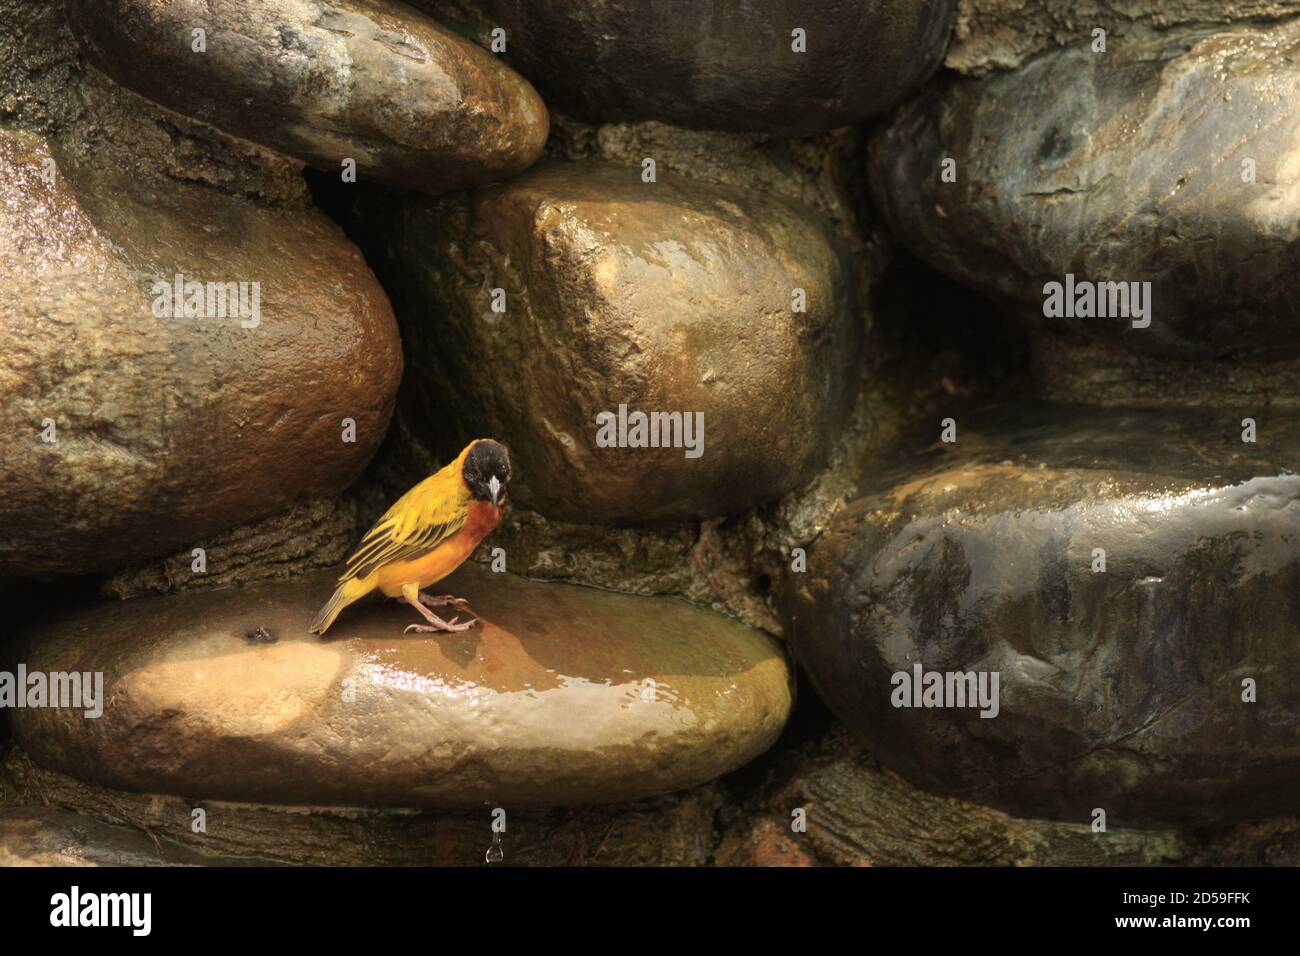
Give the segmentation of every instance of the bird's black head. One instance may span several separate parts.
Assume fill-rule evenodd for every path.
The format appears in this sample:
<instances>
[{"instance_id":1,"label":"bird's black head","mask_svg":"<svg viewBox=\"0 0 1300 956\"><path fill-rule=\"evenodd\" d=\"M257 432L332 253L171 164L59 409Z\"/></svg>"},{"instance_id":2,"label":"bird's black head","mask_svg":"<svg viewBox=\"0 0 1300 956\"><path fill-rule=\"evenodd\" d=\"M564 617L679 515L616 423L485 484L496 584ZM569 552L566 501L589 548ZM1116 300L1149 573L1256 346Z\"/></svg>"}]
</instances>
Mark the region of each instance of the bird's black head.
<instances>
[{"instance_id":1,"label":"bird's black head","mask_svg":"<svg viewBox=\"0 0 1300 956\"><path fill-rule=\"evenodd\" d=\"M491 501L495 507L505 500L507 486L511 476L511 467L506 446L490 439L476 441L466 457L463 468L463 478L475 499Z\"/></svg>"}]
</instances>

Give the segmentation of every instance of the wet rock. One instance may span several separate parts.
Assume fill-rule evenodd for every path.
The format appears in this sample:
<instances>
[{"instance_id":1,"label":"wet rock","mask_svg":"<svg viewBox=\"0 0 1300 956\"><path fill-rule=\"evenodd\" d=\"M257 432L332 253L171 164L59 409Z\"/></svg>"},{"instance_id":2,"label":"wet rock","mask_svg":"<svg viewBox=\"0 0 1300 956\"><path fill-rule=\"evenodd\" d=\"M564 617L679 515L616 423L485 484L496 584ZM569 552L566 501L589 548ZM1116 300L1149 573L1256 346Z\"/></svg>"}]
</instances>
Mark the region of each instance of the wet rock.
<instances>
[{"instance_id":1,"label":"wet rock","mask_svg":"<svg viewBox=\"0 0 1300 956\"><path fill-rule=\"evenodd\" d=\"M1165 407L1171 405L1250 409L1293 408L1300 403L1300 358L1247 362L1225 359L1206 363L1203 359L1156 356L1128 351L1116 343L1043 332L1029 335L1034 381L1042 398L1068 404Z\"/></svg>"},{"instance_id":2,"label":"wet rock","mask_svg":"<svg viewBox=\"0 0 1300 956\"><path fill-rule=\"evenodd\" d=\"M791 0L774 0L744 5L676 0L667 3L636 0L615 4L575 4L557 0L484 0L486 22L506 29L508 57L559 110L594 121L656 119L687 126L803 135L853 123L887 110L928 77L940 63L955 13L955 0L858 0L814 7ZM792 50L794 29L805 31L806 53ZM421 5L439 7L435 0L421 0Z\"/></svg>"},{"instance_id":3,"label":"wet rock","mask_svg":"<svg viewBox=\"0 0 1300 956\"><path fill-rule=\"evenodd\" d=\"M931 794L912 786L882 766L839 725L821 736L779 755L772 772L725 833L714 858L720 865L797 866L1153 866L1191 863L1198 842L1177 830L1145 830L1111 827L1104 833L1093 832L1088 824L1012 817L984 806ZM796 810L801 811L802 832L792 830Z\"/></svg>"},{"instance_id":4,"label":"wet rock","mask_svg":"<svg viewBox=\"0 0 1300 956\"><path fill-rule=\"evenodd\" d=\"M6 127L57 138L61 151L86 165L111 166L134 179L173 179L204 184L237 197L254 196L284 207L308 205L301 162L224 133L207 124L191 120L119 86L100 71L86 67L61 2L34 4L26 0L0 0L0 23L21 25L0 31L0 115Z\"/></svg>"},{"instance_id":5,"label":"wet rock","mask_svg":"<svg viewBox=\"0 0 1300 956\"><path fill-rule=\"evenodd\" d=\"M205 856L169 842L153 840L145 831L115 826L61 809L38 807L0 807L0 867L21 866L45 866L68 867L210 865L233 862Z\"/></svg>"},{"instance_id":6,"label":"wet rock","mask_svg":"<svg viewBox=\"0 0 1300 956\"><path fill-rule=\"evenodd\" d=\"M654 158L660 181L687 179L703 183L718 183L751 192L775 193L810 208L826 220L854 250L854 263L870 276L881 270L888 256L864 215L862 156L869 138L862 127L846 127L814 137L798 139L775 139L765 134L692 129L656 122L588 124L557 113L547 147L547 159L568 161L601 160L627 166L640 166L646 157Z\"/></svg>"},{"instance_id":7,"label":"wet rock","mask_svg":"<svg viewBox=\"0 0 1300 956\"><path fill-rule=\"evenodd\" d=\"M492 55L411 8L388 0L277 0L213 0L203 3L173 3L160 0L68 0L69 19L93 62L121 84L183 114L339 174L343 159L354 159L360 176L436 193L506 179L529 167L541 153L549 127L546 107L531 86ZM202 51L196 49L195 30L204 30Z\"/></svg>"},{"instance_id":8,"label":"wet rock","mask_svg":"<svg viewBox=\"0 0 1300 956\"><path fill-rule=\"evenodd\" d=\"M436 808L555 807L637 799L703 783L742 765L772 744L793 704L784 653L768 636L677 601L618 595L565 585L543 585L469 564L440 586L469 600L485 626L433 638L402 632L415 616L411 608L377 600L349 608L324 642L306 633L307 623L332 590L334 575L325 571L294 581L101 605L39 629L24 658L30 671L101 671L106 674L104 716L86 720L80 711L56 708L15 710L15 737L36 764L107 786L135 791L274 804ZM244 635L260 626L276 637L275 643L250 643Z\"/></svg>"},{"instance_id":9,"label":"wet rock","mask_svg":"<svg viewBox=\"0 0 1300 956\"><path fill-rule=\"evenodd\" d=\"M1242 355L1272 358L1300 353L1300 249L1295 222L1300 159L1295 134L1300 73L1292 64L1300 48L1300 21L1128 42L1099 55L1083 44L1042 56L1013 74L959 83L910 103L872 142L870 171L875 200L892 230L918 255L962 282L1012 303L1031 327L1113 340L1127 350L1177 356ZM1144 317L1045 317L1046 283L1067 283L1067 274L1080 283L1149 283L1149 313ZM946 157L956 161L956 182L942 182L940 166ZM1110 316L1124 307L1117 288L1105 291Z\"/></svg>"},{"instance_id":10,"label":"wet rock","mask_svg":"<svg viewBox=\"0 0 1300 956\"><path fill-rule=\"evenodd\" d=\"M1281 416L1258 419L1258 442L1243 444L1240 416L1205 411L1030 407L960 421L956 444L934 444L864 478L863 497L845 510L811 552L806 576L796 575L786 596L786 635L825 700L885 764L917 784L1026 815L1089 823L1099 807L1113 825L1216 824L1288 812L1300 791L1299 746L1294 730L1300 657L1294 638L1300 617L1300 477L1289 471L1300 448L1300 430ZM985 719L976 707L896 707L917 666L925 672L982 674L999 678L996 715ZM925 447L939 432L928 428L909 447Z\"/></svg>"},{"instance_id":11,"label":"wet rock","mask_svg":"<svg viewBox=\"0 0 1300 956\"><path fill-rule=\"evenodd\" d=\"M411 364L400 401L413 434L447 457L475 435L490 434L509 444L515 466L514 499L552 518L589 523L632 524L733 513L778 497L809 479L825 462L851 407L861 335L844 249L826 225L804 207L775 196L680 180L643 183L637 166L587 162L550 164L471 198L405 204L373 227L377 239L372 253L394 294ZM661 447L636 447L634 413L681 413ZM793 311L798 289L803 290L807 311Z\"/></svg>"},{"instance_id":12,"label":"wet rock","mask_svg":"<svg viewBox=\"0 0 1300 956\"><path fill-rule=\"evenodd\" d=\"M28 575L106 570L177 548L259 516L282 510L301 497L336 493L354 479L378 445L390 416L402 364L398 333L387 298L356 249L320 213L271 209L195 186L135 181L109 166L81 167L30 134L2 133L0 151L5 200L0 209L0 349L6 356L0 388L0 571ZM176 276L204 286L187 318L182 301L168 303L156 283L173 289ZM355 424L355 441L345 441L346 418Z\"/></svg>"},{"instance_id":13,"label":"wet rock","mask_svg":"<svg viewBox=\"0 0 1300 956\"><path fill-rule=\"evenodd\" d=\"M190 589L216 589L271 579L285 579L340 563L355 548L360 532L354 503L349 498L327 497L301 502L288 510L236 528L164 558L120 571L103 582L101 593L123 599ZM195 548L202 549L203 555L195 556Z\"/></svg>"},{"instance_id":14,"label":"wet rock","mask_svg":"<svg viewBox=\"0 0 1300 956\"><path fill-rule=\"evenodd\" d=\"M1112 0L1005 0L958 0L958 9L953 38L944 61L947 68L978 75L997 69L1016 68L1035 54L1054 47L1091 39L1094 29L1105 29L1108 49L1115 49L1132 39L1148 37L1155 31L1191 24L1215 24L1286 17L1300 13L1300 0L1171 0L1117 3Z\"/></svg>"},{"instance_id":15,"label":"wet rock","mask_svg":"<svg viewBox=\"0 0 1300 956\"><path fill-rule=\"evenodd\" d=\"M10 754L4 767L25 799L44 799L108 821L141 829L203 853L280 863L357 866L484 866L491 840L492 806L473 811L428 813L403 810L343 810L321 807L280 807L131 793L103 788L34 766L20 750ZM711 783L679 793L629 803L557 810L509 810L500 844L504 866L707 866L715 844L715 819L724 806L718 783ZM207 830L195 833L192 813L199 805L205 812Z\"/></svg>"}]
</instances>

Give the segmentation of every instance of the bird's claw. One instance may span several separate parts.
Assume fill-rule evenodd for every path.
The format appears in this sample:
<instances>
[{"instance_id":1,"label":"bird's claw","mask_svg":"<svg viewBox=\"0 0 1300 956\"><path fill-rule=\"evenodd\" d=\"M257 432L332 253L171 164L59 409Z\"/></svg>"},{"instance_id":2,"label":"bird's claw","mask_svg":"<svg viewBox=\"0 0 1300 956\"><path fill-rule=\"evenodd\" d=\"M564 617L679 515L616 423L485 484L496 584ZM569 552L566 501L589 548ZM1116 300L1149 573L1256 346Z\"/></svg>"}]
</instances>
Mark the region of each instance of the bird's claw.
<instances>
[{"instance_id":1,"label":"bird's claw","mask_svg":"<svg viewBox=\"0 0 1300 956\"><path fill-rule=\"evenodd\" d=\"M441 622L441 626L431 625L411 624L404 629L404 633L457 633L471 629L480 623L477 619L459 624L459 615L446 622Z\"/></svg>"},{"instance_id":2,"label":"bird's claw","mask_svg":"<svg viewBox=\"0 0 1300 956\"><path fill-rule=\"evenodd\" d=\"M423 605L432 607L447 606L452 606L463 611L469 609L469 602L465 599L451 595L432 596L421 593L419 599Z\"/></svg>"}]
</instances>

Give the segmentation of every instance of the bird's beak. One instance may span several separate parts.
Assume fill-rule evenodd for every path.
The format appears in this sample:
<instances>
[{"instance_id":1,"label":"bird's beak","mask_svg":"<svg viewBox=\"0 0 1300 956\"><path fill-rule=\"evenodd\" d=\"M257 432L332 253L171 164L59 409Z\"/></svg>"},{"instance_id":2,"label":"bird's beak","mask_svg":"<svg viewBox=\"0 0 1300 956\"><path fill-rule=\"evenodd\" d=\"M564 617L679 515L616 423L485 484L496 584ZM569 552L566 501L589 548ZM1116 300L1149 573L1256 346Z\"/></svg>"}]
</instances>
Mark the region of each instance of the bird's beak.
<instances>
[{"instance_id":1,"label":"bird's beak","mask_svg":"<svg viewBox=\"0 0 1300 956\"><path fill-rule=\"evenodd\" d=\"M488 483L488 489L490 493L493 506L497 508L501 486L500 480L496 476L492 476Z\"/></svg>"}]
</instances>

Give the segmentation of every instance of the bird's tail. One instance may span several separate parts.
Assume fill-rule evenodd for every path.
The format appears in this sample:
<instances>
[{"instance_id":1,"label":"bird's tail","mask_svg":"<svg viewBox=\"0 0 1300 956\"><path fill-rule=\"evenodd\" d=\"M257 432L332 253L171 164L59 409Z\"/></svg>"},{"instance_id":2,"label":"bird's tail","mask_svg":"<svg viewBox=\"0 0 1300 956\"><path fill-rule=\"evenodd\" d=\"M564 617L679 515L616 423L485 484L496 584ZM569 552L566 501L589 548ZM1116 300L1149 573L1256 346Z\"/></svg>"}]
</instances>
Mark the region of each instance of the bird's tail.
<instances>
[{"instance_id":1,"label":"bird's tail","mask_svg":"<svg viewBox=\"0 0 1300 956\"><path fill-rule=\"evenodd\" d=\"M370 588L363 585L355 579L350 579L339 586L331 597L321 609L311 623L309 631L321 635L329 628L342 610L368 592Z\"/></svg>"}]
</instances>

